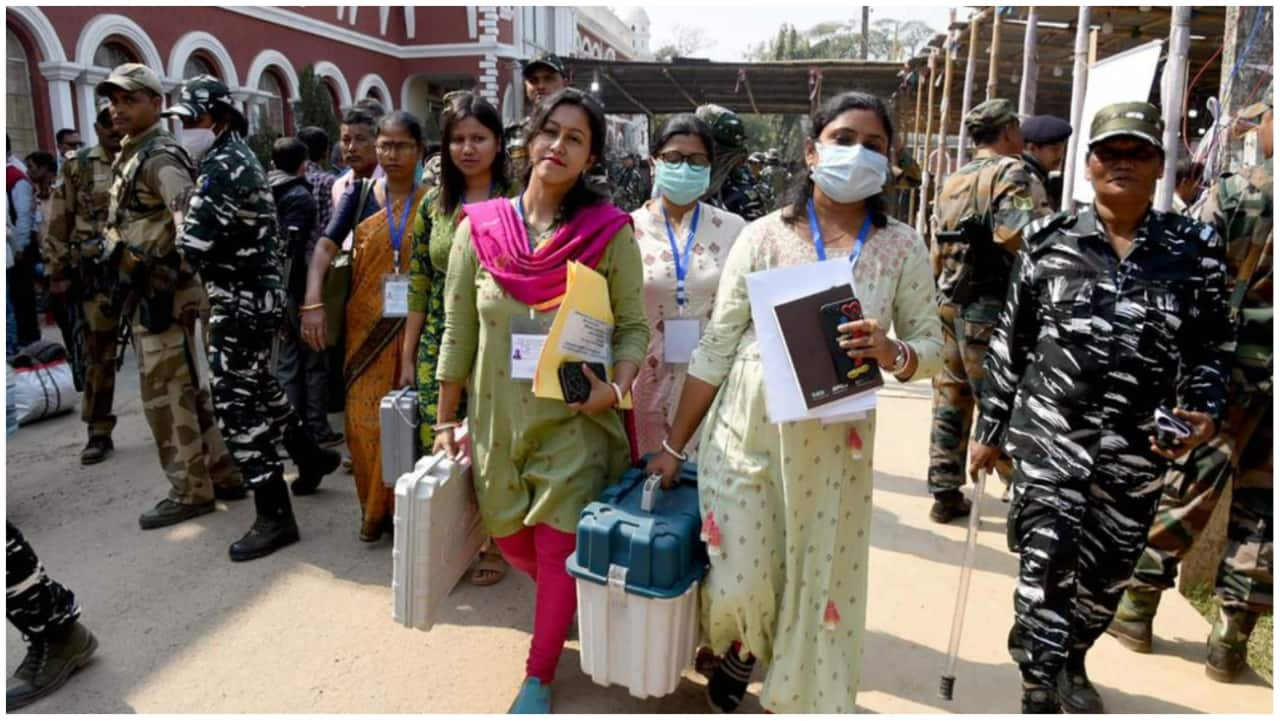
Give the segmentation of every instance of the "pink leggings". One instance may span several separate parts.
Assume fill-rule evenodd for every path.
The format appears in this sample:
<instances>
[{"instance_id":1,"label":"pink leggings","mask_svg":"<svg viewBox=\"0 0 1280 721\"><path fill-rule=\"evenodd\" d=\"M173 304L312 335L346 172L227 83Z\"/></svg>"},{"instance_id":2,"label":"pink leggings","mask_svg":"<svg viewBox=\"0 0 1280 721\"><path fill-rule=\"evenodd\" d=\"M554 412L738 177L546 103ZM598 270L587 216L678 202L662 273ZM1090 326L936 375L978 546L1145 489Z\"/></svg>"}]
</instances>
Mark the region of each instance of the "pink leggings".
<instances>
[{"instance_id":1,"label":"pink leggings","mask_svg":"<svg viewBox=\"0 0 1280 721\"><path fill-rule=\"evenodd\" d=\"M554 681L555 673L576 609L576 585L565 569L566 558L575 550L576 537L543 524L532 527L526 527L513 535L493 539L508 563L533 578L536 586L534 632L526 665L526 676L539 679L544 685Z\"/></svg>"}]
</instances>

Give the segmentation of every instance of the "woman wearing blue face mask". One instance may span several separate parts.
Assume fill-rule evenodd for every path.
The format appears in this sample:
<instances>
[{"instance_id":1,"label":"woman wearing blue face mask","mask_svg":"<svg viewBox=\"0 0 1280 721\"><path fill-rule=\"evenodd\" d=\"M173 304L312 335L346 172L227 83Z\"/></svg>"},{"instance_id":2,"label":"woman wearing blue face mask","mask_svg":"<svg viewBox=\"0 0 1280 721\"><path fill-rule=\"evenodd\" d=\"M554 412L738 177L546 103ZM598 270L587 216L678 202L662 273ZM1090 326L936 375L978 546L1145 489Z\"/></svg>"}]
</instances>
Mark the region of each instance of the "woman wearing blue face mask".
<instances>
[{"instance_id":1,"label":"woman wearing blue face mask","mask_svg":"<svg viewBox=\"0 0 1280 721\"><path fill-rule=\"evenodd\" d=\"M703 631L712 644L698 665L710 675L706 696L716 710L727 712L739 705L757 657L768 666L759 702L775 713L854 713L865 625L868 555L870 543L874 412L859 421L824 425L819 421L768 423L762 363L745 282L749 273L779 267L812 264L821 259L849 259L851 278L866 319L840 328L844 334L866 333L843 344L852 358L874 358L902 382L933 375L941 366L942 339L927 248L916 232L884 214L883 195L894 128L881 100L859 92L832 97L815 115L805 153L809 174L795 204L753 222L741 233L726 262L711 319L694 354L670 432L649 468L669 484L695 430L704 419L699 456L699 496L712 567L702 588ZM899 341L885 335L892 324Z\"/></svg>"},{"instance_id":2,"label":"woman wearing blue face mask","mask_svg":"<svg viewBox=\"0 0 1280 721\"><path fill-rule=\"evenodd\" d=\"M709 127L692 113L671 116L653 142L651 159L655 196L631 214L643 261L646 313L651 331L649 348L633 389L634 409L633 447L637 454L660 453L684 384L686 367L703 329L711 316L722 268L733 242L746 223L741 217L697 200L706 192L710 180L714 144ZM696 448L696 440L685 449L691 456Z\"/></svg>"}]
</instances>

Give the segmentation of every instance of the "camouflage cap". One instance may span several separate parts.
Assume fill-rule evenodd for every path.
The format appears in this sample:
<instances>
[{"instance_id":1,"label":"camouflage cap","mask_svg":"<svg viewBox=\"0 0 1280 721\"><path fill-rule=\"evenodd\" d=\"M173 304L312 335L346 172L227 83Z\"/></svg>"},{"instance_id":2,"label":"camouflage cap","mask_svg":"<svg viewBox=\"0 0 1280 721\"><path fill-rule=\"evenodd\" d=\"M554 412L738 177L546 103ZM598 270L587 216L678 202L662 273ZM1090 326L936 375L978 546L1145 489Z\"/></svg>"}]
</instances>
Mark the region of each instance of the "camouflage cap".
<instances>
[{"instance_id":1,"label":"camouflage cap","mask_svg":"<svg viewBox=\"0 0 1280 721\"><path fill-rule=\"evenodd\" d=\"M525 63L522 72L523 75L526 79L532 71L538 67L546 67L563 76L567 77L563 60L558 56L549 52L543 52L536 55Z\"/></svg>"},{"instance_id":2,"label":"camouflage cap","mask_svg":"<svg viewBox=\"0 0 1280 721\"><path fill-rule=\"evenodd\" d=\"M983 102L970 110L964 119L965 127L970 135L999 128L1011 122L1017 122L1019 118L1014 105L1010 100L997 98Z\"/></svg>"},{"instance_id":3,"label":"camouflage cap","mask_svg":"<svg viewBox=\"0 0 1280 721\"><path fill-rule=\"evenodd\" d=\"M1164 129L1164 123L1157 108L1152 104L1145 102L1122 102L1105 106L1097 112L1092 120L1088 144L1090 148L1099 143L1115 137L1135 137L1163 150L1162 137Z\"/></svg>"},{"instance_id":4,"label":"camouflage cap","mask_svg":"<svg viewBox=\"0 0 1280 721\"><path fill-rule=\"evenodd\" d=\"M777 148L770 148L765 155L767 162L775 162L780 161L780 154Z\"/></svg>"},{"instance_id":5,"label":"camouflage cap","mask_svg":"<svg viewBox=\"0 0 1280 721\"><path fill-rule=\"evenodd\" d=\"M137 63L125 63L115 68L107 78L97 84L95 94L106 96L115 88L129 92L146 89L160 96L164 96L164 89L159 76L147 66Z\"/></svg>"},{"instance_id":6,"label":"camouflage cap","mask_svg":"<svg viewBox=\"0 0 1280 721\"><path fill-rule=\"evenodd\" d=\"M232 100L230 92L226 85L212 75L200 75L185 81L181 90L180 101L175 105L165 108L161 114L175 116L187 119L194 119L203 114L210 113L215 105L220 104L239 113Z\"/></svg>"},{"instance_id":7,"label":"camouflage cap","mask_svg":"<svg viewBox=\"0 0 1280 721\"><path fill-rule=\"evenodd\" d=\"M740 148L746 141L746 129L738 114L722 106L714 104L707 104L696 108L695 115L710 127L714 139L717 144L725 147Z\"/></svg>"},{"instance_id":8,"label":"camouflage cap","mask_svg":"<svg viewBox=\"0 0 1280 721\"><path fill-rule=\"evenodd\" d=\"M1273 84L1269 83L1261 101L1252 104L1241 111L1239 117L1243 119L1251 120L1259 118L1268 110L1272 109L1273 105Z\"/></svg>"}]
</instances>

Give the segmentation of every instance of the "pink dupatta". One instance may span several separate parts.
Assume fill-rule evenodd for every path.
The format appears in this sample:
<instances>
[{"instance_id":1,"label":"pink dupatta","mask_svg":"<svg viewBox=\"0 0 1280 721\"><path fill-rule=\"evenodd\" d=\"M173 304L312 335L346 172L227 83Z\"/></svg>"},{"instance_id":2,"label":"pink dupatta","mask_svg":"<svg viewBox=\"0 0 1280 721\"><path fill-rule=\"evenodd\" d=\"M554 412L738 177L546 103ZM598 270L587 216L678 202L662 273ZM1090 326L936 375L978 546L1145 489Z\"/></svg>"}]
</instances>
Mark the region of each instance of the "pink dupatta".
<instances>
[{"instance_id":1,"label":"pink dupatta","mask_svg":"<svg viewBox=\"0 0 1280 721\"><path fill-rule=\"evenodd\" d=\"M559 229L550 243L545 243L536 250L531 250L524 223L508 198L499 198L463 206L463 217L470 218L472 241L480 263L506 292L519 302L539 310L547 310L558 306L566 290L566 265L571 259L596 269L612 237L632 220L629 215L609 203L600 203L581 209L570 222Z\"/></svg>"}]
</instances>

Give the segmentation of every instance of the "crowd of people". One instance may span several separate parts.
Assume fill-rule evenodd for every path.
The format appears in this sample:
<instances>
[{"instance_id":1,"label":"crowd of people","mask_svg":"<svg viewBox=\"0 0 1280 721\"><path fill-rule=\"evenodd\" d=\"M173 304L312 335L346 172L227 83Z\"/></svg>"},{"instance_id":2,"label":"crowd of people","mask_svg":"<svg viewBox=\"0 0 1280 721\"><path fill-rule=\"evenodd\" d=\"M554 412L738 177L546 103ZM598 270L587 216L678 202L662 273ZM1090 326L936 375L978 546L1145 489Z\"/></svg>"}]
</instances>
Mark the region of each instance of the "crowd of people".
<instances>
[{"instance_id":1,"label":"crowd of people","mask_svg":"<svg viewBox=\"0 0 1280 721\"><path fill-rule=\"evenodd\" d=\"M1021 119L1007 99L982 102L963 119L977 152L938 191L928 240L897 217L899 183L912 167L884 99L852 90L830 98L813 114L795 177L776 151L752 153L738 115L714 104L667 118L645 157L609 155L604 109L593 96L568 87L561 61L543 54L523 66L531 114L510 128L482 95L459 91L446 97L437 149L416 116L362 101L344 112L337 140L344 172L328 168L331 140L317 127L277 141L265 169L245 143L247 124L226 86L208 75L185 80L179 103L166 107L160 77L142 64L121 65L99 84L98 146L78 148L78 135L59 133L60 153L9 159L9 349L31 342L35 267L42 262L52 299L83 305L85 466L112 455L112 396L121 325L132 332L145 414L170 491L138 519L143 530L178 525L252 493L256 518L229 550L231 561L258 559L300 539L295 503L347 462L360 500L359 540L372 543L391 530L394 494L383 482L378 401L400 388L417 390L419 453L460 453L457 430L467 423L478 507L491 541L470 576L479 585L501 581L509 564L535 581L533 636L513 713L545 713L578 600L566 567L581 510L637 461L670 484L684 462L697 461L700 509L712 560L700 594L703 647L695 660L715 711L737 709L757 660L766 668L760 702L771 713L855 711L869 590L875 420L770 422L747 275L844 257L865 317L840 326L841 346L854 359L873 359L897 382L934 381L928 486L938 524L969 515L965 478L996 469L1008 488L1008 545L1020 557L1009 650L1021 671L1024 712L1102 712L1104 703L1085 672L1088 649L1107 630L1136 650L1149 651L1155 605L1228 482L1234 483L1228 549L1217 584L1223 611L1208 641L1208 671L1228 681L1244 667L1244 644L1259 614L1271 608L1271 97L1240 114L1256 122L1267 163L1220 180L1198 200L1196 183L1180 183L1181 213L1155 212L1151 200L1167 159L1159 110L1144 102L1103 107L1088 129L1088 175L1096 200L1063 213L1053 178L1074 128L1055 118ZM73 593L48 577L18 529L8 524L8 616L30 645L7 691L9 710L53 692L95 652ZM526 367L511 362L514 336L546 335L565 293L570 260L591 267L608 282L612 366L603 377L583 366L591 391L580 403L533 396ZM341 434L328 424L333 409L345 412ZM165 117L181 122L179 138L165 130ZM298 468L287 485L284 455ZM50 199L41 231L40 194Z\"/></svg>"}]
</instances>

